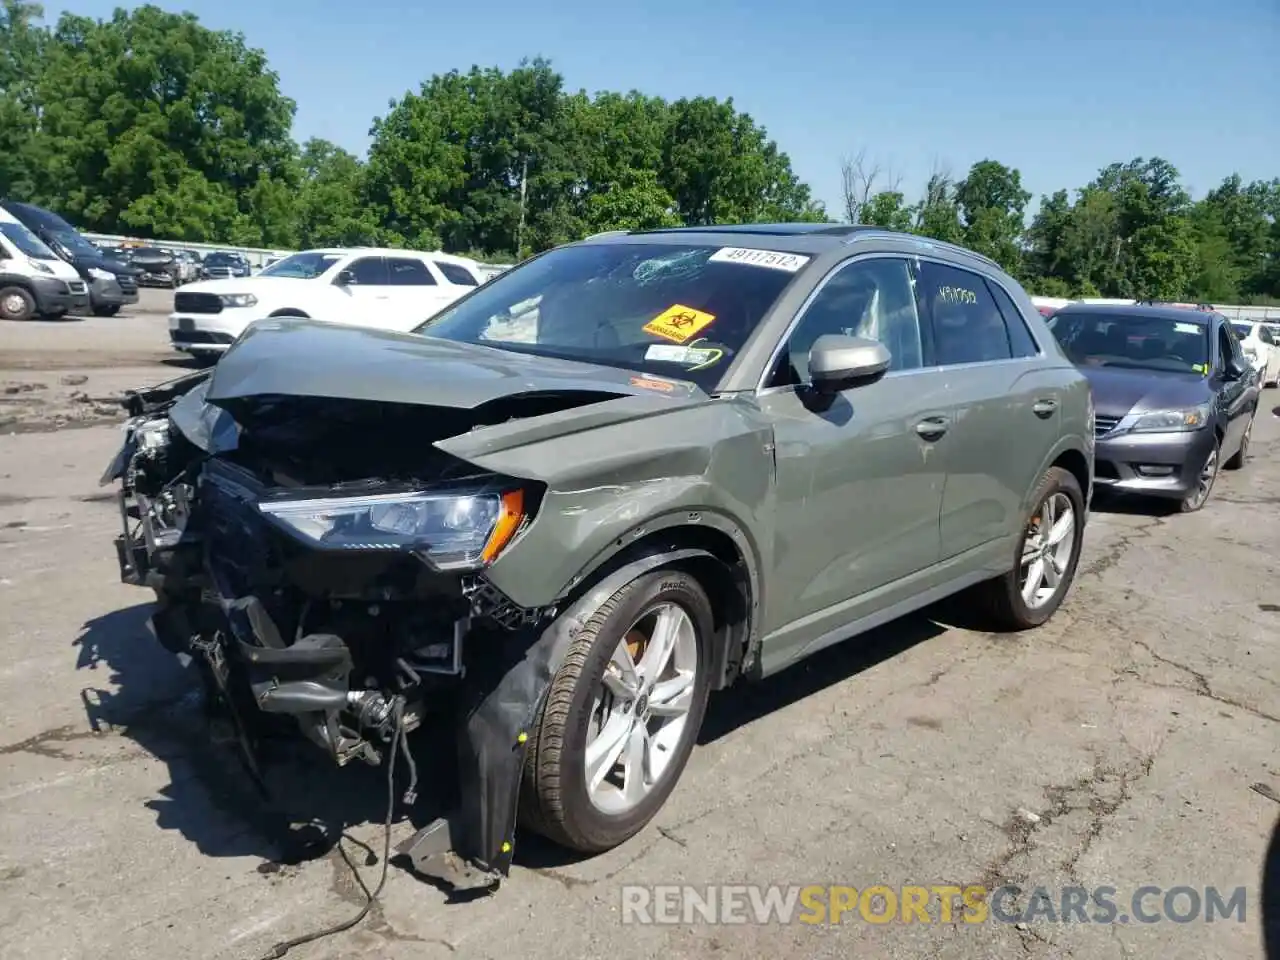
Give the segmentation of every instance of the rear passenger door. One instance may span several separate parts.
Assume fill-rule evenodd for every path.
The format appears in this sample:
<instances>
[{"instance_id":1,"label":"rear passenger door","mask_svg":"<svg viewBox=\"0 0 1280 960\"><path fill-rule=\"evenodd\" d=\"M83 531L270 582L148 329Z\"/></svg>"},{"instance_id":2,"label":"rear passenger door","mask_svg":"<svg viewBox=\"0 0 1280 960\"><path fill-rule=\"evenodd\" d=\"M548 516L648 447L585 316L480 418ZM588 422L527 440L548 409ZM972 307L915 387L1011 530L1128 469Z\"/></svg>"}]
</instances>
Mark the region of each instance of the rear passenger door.
<instances>
[{"instance_id":1,"label":"rear passenger door","mask_svg":"<svg viewBox=\"0 0 1280 960\"><path fill-rule=\"evenodd\" d=\"M919 292L932 329L937 367L954 408L945 455L946 476L940 518L941 553L944 560L998 543L1020 529L1024 501L1060 434L1062 396L1054 375L1042 371L1039 347L1012 296L995 280L955 265L921 259Z\"/></svg>"},{"instance_id":2,"label":"rear passenger door","mask_svg":"<svg viewBox=\"0 0 1280 960\"><path fill-rule=\"evenodd\" d=\"M443 301L439 279L422 258L406 257L387 257L391 288L391 300L394 309L382 325L391 329L404 330L412 329L434 314Z\"/></svg>"}]
</instances>

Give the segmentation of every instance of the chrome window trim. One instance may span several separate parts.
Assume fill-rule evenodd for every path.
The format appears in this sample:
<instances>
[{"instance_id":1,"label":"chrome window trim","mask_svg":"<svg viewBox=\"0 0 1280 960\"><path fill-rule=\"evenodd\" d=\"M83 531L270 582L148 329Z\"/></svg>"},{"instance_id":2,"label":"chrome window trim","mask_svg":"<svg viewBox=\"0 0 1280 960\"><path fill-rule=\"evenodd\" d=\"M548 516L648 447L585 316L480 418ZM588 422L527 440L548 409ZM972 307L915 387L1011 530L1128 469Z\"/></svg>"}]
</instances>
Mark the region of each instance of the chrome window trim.
<instances>
[{"instance_id":1,"label":"chrome window trim","mask_svg":"<svg viewBox=\"0 0 1280 960\"><path fill-rule=\"evenodd\" d=\"M794 390L797 385L791 384L769 387L765 384L782 351L813 302L833 277L843 270L856 264L877 259L890 259L927 261L938 265L967 271L986 280L997 283L1019 310L1017 300L1003 283L973 269L942 259L921 254L896 251L876 251L855 255L836 264L819 282L802 303L776 343L758 378L754 393L757 397L787 390ZM888 378L961 369L967 369L1008 364L1026 363L1046 358L1043 346L1023 317L1023 322L1038 352L1030 357L1014 357L954 364L924 366L908 370L890 371L883 378ZM917 320L923 321L917 306Z\"/></svg>"}]
</instances>

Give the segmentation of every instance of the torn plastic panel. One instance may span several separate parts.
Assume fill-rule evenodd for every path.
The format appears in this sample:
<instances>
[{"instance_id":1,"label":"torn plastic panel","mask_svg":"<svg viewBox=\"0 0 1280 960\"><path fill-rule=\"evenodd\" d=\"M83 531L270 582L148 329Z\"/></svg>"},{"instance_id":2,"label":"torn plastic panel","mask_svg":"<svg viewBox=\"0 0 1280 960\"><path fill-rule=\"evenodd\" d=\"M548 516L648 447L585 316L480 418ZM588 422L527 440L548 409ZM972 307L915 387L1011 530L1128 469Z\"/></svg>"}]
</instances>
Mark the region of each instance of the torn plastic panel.
<instances>
[{"instance_id":1,"label":"torn plastic panel","mask_svg":"<svg viewBox=\"0 0 1280 960\"><path fill-rule=\"evenodd\" d=\"M461 891L492 887L508 874L514 850L519 791L529 735L553 677L563 661L569 646L599 606L626 584L652 569L710 555L697 549L659 551L627 563L599 581L536 635L513 633L504 638L502 655L487 663L485 672L469 678L467 708L456 733L462 806L450 816L437 819L398 847L398 852L408 856L415 870Z\"/></svg>"}]
</instances>

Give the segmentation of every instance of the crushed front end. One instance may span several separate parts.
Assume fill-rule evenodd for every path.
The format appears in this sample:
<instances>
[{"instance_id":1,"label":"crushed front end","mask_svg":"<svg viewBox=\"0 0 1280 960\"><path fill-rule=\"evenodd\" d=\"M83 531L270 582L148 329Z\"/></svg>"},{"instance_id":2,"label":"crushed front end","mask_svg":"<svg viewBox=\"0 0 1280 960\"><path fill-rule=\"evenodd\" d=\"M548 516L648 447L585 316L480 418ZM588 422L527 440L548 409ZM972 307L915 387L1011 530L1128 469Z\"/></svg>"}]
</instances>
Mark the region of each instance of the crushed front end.
<instances>
[{"instance_id":1,"label":"crushed front end","mask_svg":"<svg viewBox=\"0 0 1280 960\"><path fill-rule=\"evenodd\" d=\"M509 870L520 767L519 743L551 671L545 628L554 610L519 608L487 581L484 569L519 535L536 511L542 491L531 481L493 475L433 448L434 440L474 428L480 413L470 410L294 396L257 396L213 405L203 400L210 381L202 374L128 397L124 445L102 482L119 481L123 530L115 540L122 579L155 591L154 634L166 648L198 663L209 703L231 722L260 785L255 746L258 730L290 725L338 764L397 762L387 753L430 714L448 713L455 721L462 806L458 814L427 827L406 851L419 869L458 887L491 887Z\"/></svg>"}]
</instances>

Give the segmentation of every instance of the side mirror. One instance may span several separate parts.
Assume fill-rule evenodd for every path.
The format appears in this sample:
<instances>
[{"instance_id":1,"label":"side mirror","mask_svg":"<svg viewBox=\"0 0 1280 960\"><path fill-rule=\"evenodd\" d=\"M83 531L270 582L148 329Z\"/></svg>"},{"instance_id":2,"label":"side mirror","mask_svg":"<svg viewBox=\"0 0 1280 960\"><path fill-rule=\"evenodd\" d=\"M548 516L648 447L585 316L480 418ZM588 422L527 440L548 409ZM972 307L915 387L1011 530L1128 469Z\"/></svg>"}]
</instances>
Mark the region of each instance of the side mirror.
<instances>
[{"instance_id":1,"label":"side mirror","mask_svg":"<svg viewBox=\"0 0 1280 960\"><path fill-rule=\"evenodd\" d=\"M1224 379L1233 381L1243 379L1249 371L1249 368L1244 365L1234 357L1227 359L1224 370Z\"/></svg>"},{"instance_id":2,"label":"side mirror","mask_svg":"<svg viewBox=\"0 0 1280 960\"><path fill-rule=\"evenodd\" d=\"M355 275L350 269L344 269L337 275L336 284L341 286L358 285Z\"/></svg>"},{"instance_id":3,"label":"side mirror","mask_svg":"<svg viewBox=\"0 0 1280 960\"><path fill-rule=\"evenodd\" d=\"M889 368L891 357L889 350L879 341L856 337L829 334L818 337L809 351L809 375L813 389L821 395L831 395L850 387L872 382L882 376Z\"/></svg>"}]
</instances>

